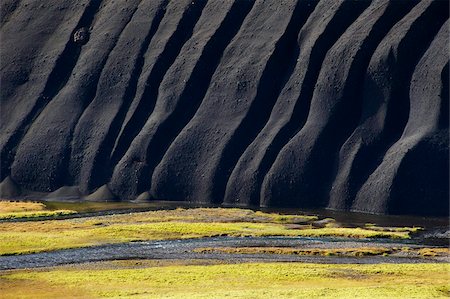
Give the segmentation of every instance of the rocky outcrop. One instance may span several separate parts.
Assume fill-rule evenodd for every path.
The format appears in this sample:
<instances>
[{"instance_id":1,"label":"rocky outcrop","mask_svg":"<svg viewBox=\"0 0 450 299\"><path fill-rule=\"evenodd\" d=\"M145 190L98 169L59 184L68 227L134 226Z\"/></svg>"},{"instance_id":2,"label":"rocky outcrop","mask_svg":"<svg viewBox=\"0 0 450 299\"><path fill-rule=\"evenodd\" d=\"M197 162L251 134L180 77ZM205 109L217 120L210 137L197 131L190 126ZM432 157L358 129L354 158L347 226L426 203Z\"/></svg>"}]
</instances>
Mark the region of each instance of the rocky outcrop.
<instances>
[{"instance_id":1,"label":"rocky outcrop","mask_svg":"<svg viewBox=\"0 0 450 299\"><path fill-rule=\"evenodd\" d=\"M449 2L437 0L407 1L382 0L378 1L240 0L229 1L207 0L97 0L41 2L6 0L1 3L1 95L0 142L2 191L4 198L35 192L49 193L49 198L82 196L88 200L149 199L174 200L246 206L317 207L378 213L447 215L449 190L448 149L448 10Z\"/></svg>"}]
</instances>

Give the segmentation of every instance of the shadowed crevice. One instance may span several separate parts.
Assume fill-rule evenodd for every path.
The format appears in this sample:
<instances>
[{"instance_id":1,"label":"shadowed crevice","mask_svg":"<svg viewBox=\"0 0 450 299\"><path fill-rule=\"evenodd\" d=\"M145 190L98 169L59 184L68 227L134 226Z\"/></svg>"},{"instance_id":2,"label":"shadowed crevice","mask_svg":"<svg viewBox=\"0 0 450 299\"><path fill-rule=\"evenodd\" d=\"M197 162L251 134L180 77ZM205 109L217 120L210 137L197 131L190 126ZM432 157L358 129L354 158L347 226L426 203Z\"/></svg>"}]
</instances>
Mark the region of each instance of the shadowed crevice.
<instances>
[{"instance_id":1,"label":"shadowed crevice","mask_svg":"<svg viewBox=\"0 0 450 299\"><path fill-rule=\"evenodd\" d=\"M154 108L158 95L158 90L164 76L179 54L186 41L192 36L193 30L207 1L193 2L184 13L180 22L175 32L168 41L163 52L155 64L148 78L146 87L135 111L121 133L116 142L111 158L111 164L116 165L120 159L124 156L130 145L133 140L141 130Z\"/></svg>"},{"instance_id":2,"label":"shadowed crevice","mask_svg":"<svg viewBox=\"0 0 450 299\"><path fill-rule=\"evenodd\" d=\"M387 151L393 144L399 140L407 124L410 109L409 100L410 83L413 73L418 62L430 45L433 39L447 18L444 13L438 13L445 8L444 2L434 1L421 17L413 24L408 32L399 44L396 55L390 52L388 56L388 63L394 66L395 70L391 75L392 86L387 107L385 127L379 137L370 144L362 144L354 159L352 168L348 183L348 195L343 208L348 209L352 206L354 198L361 187L380 164ZM413 48L410 46L416 44Z\"/></svg>"},{"instance_id":3,"label":"shadowed crevice","mask_svg":"<svg viewBox=\"0 0 450 299\"><path fill-rule=\"evenodd\" d=\"M333 48L333 52L328 52L323 64L313 96L314 110L310 111L307 122L300 132L281 151L265 178L262 188L262 205L268 206L313 207L324 206L328 200L329 194L337 167L339 149L358 124L361 112L362 85L364 80L364 76L372 55L379 43L396 22L402 18L412 7L415 3L385 2L374 2L356 22L342 36ZM343 62L347 70L343 69L339 72L336 67ZM358 27L367 19L367 27Z\"/></svg>"},{"instance_id":4,"label":"shadowed crevice","mask_svg":"<svg viewBox=\"0 0 450 299\"><path fill-rule=\"evenodd\" d=\"M122 104L110 127L104 140L100 146L92 167L92 174L87 184L87 188L92 189L105 184L110 177L115 164L111 162L111 156L114 143L119 133L127 112L132 101L136 94L137 86L139 78L141 75L144 63L144 55L148 49L149 45L155 34L165 14L168 0L164 0L161 4L153 19L149 30L141 46L129 81L122 100Z\"/></svg>"},{"instance_id":5,"label":"shadowed crevice","mask_svg":"<svg viewBox=\"0 0 450 299\"><path fill-rule=\"evenodd\" d=\"M78 183L76 177L70 167L70 161L72 154L74 131L90 103L95 99L99 86L101 75L110 56L121 37L125 29L138 9L138 3L135 3L130 14L128 15L126 19L122 19L123 22L121 27L114 39L115 40L111 45L106 54L100 62L98 68L91 74L92 78L91 79L84 88L82 97L79 98L82 107L77 115L77 118L71 127L66 139L66 143L67 145L58 168L64 173L60 175L61 177L59 185L74 185Z\"/></svg>"},{"instance_id":6,"label":"shadowed crevice","mask_svg":"<svg viewBox=\"0 0 450 299\"><path fill-rule=\"evenodd\" d=\"M289 120L277 133L264 153L264 155L260 162L256 171L256 180L252 188L253 192L249 194L248 203L253 206L259 206L260 200L260 190L264 177L274 162L278 154L283 147L303 126L306 121L309 111L311 100L316 82L325 56L328 51L344 32L355 20L370 3L365 1L356 3L348 1L345 1L342 6L336 13L325 30L316 41L309 58L306 72L303 80L301 83L301 88L299 98L295 100L296 102Z\"/></svg>"},{"instance_id":7,"label":"shadowed crevice","mask_svg":"<svg viewBox=\"0 0 450 299\"><path fill-rule=\"evenodd\" d=\"M281 91L295 69L296 61L300 51L297 41L298 34L317 3L314 1L299 1L296 5L285 31L276 44L273 52L269 59L258 84L256 95L247 114L225 147L214 175L214 182L212 196L212 201L219 204L223 201L227 182L232 171L242 154L264 127L268 120L273 107Z\"/></svg>"},{"instance_id":8,"label":"shadowed crevice","mask_svg":"<svg viewBox=\"0 0 450 299\"><path fill-rule=\"evenodd\" d=\"M345 98L348 99L343 105L338 107L337 111L332 116L318 142L312 152L311 159L317 162L313 171L313 175L320 176L322 181L321 186L315 186L322 191L317 193L318 199L314 206L322 206L326 205L329 198L329 192L337 172L339 157L339 150L355 129L357 126L361 117L363 88L365 78L364 74L368 67L372 56L381 41L397 22L401 19L417 4L414 0L407 3L394 2L390 3L391 7L375 24L370 35L363 42L358 53L354 58L349 74L350 74L345 83L344 90Z\"/></svg>"},{"instance_id":9,"label":"shadowed crevice","mask_svg":"<svg viewBox=\"0 0 450 299\"><path fill-rule=\"evenodd\" d=\"M154 135L148 147L147 154L146 166L141 173L138 189L140 193L151 188L151 180L145 178L151 178L153 171L162 158L173 141L195 114L203 99L207 91L214 73L226 48L237 33L242 25L246 17L252 8L254 3L253 1L235 1L220 26L205 46L202 54L198 60L174 111L158 128Z\"/></svg>"}]
</instances>

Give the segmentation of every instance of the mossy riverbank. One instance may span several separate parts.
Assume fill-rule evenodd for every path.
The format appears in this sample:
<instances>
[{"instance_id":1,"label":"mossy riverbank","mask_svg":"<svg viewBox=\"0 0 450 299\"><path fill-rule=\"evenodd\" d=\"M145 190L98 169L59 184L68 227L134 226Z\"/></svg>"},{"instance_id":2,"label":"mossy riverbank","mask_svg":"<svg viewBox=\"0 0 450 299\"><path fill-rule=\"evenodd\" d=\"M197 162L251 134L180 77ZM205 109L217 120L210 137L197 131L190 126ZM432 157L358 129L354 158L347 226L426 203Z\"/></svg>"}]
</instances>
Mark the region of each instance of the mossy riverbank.
<instances>
[{"instance_id":1,"label":"mossy riverbank","mask_svg":"<svg viewBox=\"0 0 450 299\"><path fill-rule=\"evenodd\" d=\"M342 227L332 219L321 219L315 215L283 215L275 213L267 213L245 209L229 208L193 208L189 209L179 208L171 210L165 210L76 218L60 220L38 220L39 215L35 216L36 221L18 222L6 222L0 223L0 237L3 241L0 245L0 255L22 254L88 246L135 241L197 238L219 236L247 236L334 237L365 238L384 238L407 239L420 228L412 227L380 228L375 226L351 227ZM37 205L30 203L41 210L31 210L26 213L49 212L56 212L44 209ZM22 209L17 211L8 210L7 215L24 213Z\"/></svg>"}]
</instances>

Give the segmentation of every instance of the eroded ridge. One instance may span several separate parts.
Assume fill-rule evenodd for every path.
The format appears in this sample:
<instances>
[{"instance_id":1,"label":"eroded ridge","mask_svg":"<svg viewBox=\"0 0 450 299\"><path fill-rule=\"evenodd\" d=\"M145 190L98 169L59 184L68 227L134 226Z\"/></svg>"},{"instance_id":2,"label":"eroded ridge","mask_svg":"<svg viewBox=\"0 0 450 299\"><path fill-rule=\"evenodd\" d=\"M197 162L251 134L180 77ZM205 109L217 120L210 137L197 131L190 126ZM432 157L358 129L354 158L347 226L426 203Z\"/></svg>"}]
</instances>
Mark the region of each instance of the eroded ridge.
<instances>
[{"instance_id":1,"label":"eroded ridge","mask_svg":"<svg viewBox=\"0 0 450 299\"><path fill-rule=\"evenodd\" d=\"M1 176L0 192L2 198L24 196L33 192L43 192L60 197L84 197L89 200L144 199L174 200L244 206L318 207L379 213L447 215L449 190L448 147L448 21L449 2L437 0L411 1L330 1L288 0L280 1L244 0L226 1L208 0L133 0L125 3L108 0L86 0L32 4L21 1L9 1L1 6L1 67L2 73L0 134Z\"/></svg>"}]
</instances>

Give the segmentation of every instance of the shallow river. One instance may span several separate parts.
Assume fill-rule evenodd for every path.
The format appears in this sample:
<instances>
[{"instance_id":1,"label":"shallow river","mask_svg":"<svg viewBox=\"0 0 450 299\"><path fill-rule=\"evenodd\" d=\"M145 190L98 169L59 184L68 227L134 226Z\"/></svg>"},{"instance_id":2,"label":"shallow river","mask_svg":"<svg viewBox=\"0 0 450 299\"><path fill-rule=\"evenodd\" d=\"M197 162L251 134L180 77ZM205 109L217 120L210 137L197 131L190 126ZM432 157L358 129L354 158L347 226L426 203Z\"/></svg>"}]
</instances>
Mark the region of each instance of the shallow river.
<instances>
[{"instance_id":1,"label":"shallow river","mask_svg":"<svg viewBox=\"0 0 450 299\"><path fill-rule=\"evenodd\" d=\"M423 245L413 244L409 241L371 240L358 240L339 238L270 237L216 237L209 238L137 242L98 246L84 248L61 250L50 252L11 256L0 256L0 270L56 266L58 265L113 260L136 259L211 259L227 260L227 262L284 261L312 262L317 263L406 263L429 262L446 262L446 259L422 258L407 256L342 257L314 256L306 256L282 254L249 254L201 253L192 252L195 248L210 247L245 247L249 246L268 247L272 246L283 247L311 248L372 247L380 246L389 248L407 246L411 248L423 247Z\"/></svg>"}]
</instances>

